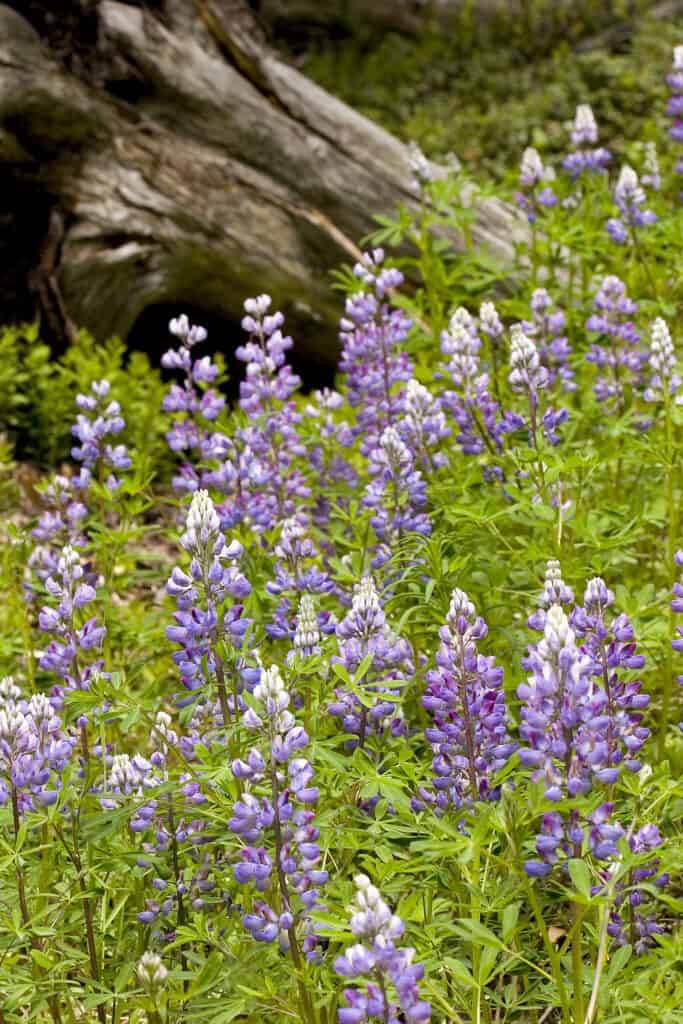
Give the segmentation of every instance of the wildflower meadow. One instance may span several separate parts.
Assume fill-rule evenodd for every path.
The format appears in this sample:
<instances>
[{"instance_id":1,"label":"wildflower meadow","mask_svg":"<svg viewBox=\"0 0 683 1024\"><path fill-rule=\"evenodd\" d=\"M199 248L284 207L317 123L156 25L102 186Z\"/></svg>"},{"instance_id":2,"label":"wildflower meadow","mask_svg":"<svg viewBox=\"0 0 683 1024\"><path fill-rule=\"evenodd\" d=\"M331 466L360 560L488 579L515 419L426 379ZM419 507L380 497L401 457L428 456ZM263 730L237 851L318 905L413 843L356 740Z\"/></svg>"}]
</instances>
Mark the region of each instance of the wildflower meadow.
<instances>
[{"instance_id":1,"label":"wildflower meadow","mask_svg":"<svg viewBox=\"0 0 683 1024\"><path fill-rule=\"evenodd\" d=\"M458 169L436 167L414 148L415 206L382 219L355 265L337 273L341 353L335 387L305 392L288 359L296 344L270 296L245 297L242 337L215 337L183 315L173 318L161 369L114 341L98 348L82 337L58 360L29 328L0 335L3 425L0 495L4 511L0 591L0 1024L143 1024L364 1024L629 1024L683 1021L683 705L683 367L683 45L662 72L662 100L643 137L608 152L588 101L579 106L557 166L529 147L504 182L478 187ZM471 240L476 203L492 194L515 206L521 229L511 264ZM43 466L28 509L19 461ZM241 370L233 406L223 386L232 352Z\"/></svg>"}]
</instances>

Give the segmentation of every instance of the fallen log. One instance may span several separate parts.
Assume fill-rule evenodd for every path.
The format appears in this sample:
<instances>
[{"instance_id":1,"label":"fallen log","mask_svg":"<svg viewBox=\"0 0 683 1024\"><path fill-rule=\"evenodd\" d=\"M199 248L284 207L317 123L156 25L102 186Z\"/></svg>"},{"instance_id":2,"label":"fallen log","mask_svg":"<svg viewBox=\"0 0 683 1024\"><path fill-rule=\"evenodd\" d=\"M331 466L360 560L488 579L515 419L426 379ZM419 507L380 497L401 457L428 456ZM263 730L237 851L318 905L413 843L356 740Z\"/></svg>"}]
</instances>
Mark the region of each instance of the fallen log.
<instances>
[{"instance_id":1,"label":"fallen log","mask_svg":"<svg viewBox=\"0 0 683 1024\"><path fill-rule=\"evenodd\" d=\"M373 215L418 202L406 146L327 93L279 58L265 43L246 4L230 0L169 0L153 9L113 0L72 5L74 13L87 8L91 37L80 53L57 52L36 12L42 4L31 0L31 21L0 4L0 174L48 203L51 213L33 260L32 282L46 319L45 296L50 295L50 323L61 322L65 337L82 325L100 339L116 333L125 339L149 307L187 304L234 324L246 295L268 290L288 316L302 354L330 366L336 357L336 328L340 301L329 288L329 269L357 255L357 241L373 228ZM493 199L479 204L473 237L507 260L525 229L515 214ZM2 320L12 319L11 296L0 296ZM50 265L39 271L47 251Z\"/></svg>"}]
</instances>

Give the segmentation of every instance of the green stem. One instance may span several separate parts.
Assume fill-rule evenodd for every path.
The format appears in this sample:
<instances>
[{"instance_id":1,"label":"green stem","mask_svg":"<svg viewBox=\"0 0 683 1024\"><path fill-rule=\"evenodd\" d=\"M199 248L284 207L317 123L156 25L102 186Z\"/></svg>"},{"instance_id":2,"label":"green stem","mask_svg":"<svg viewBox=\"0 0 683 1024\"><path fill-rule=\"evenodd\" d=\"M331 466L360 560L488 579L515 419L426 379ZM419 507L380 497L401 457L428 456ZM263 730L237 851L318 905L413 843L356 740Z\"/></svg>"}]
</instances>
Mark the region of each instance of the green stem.
<instances>
[{"instance_id":1,"label":"green stem","mask_svg":"<svg viewBox=\"0 0 683 1024\"><path fill-rule=\"evenodd\" d=\"M557 951L549 937L545 922L539 902L532 884L522 867L523 876L525 881L528 899L542 938L543 944L550 963L552 972L561 1006L563 1024L571 1024L571 1017L560 959Z\"/></svg>"},{"instance_id":2,"label":"green stem","mask_svg":"<svg viewBox=\"0 0 683 1024\"><path fill-rule=\"evenodd\" d=\"M669 584L669 594L671 595L676 578L675 554L678 529L678 511L675 492L673 425L671 411L671 399L668 380L664 380L663 385L665 389L665 431L666 437L665 448L667 487L668 533L667 542L667 572ZM665 753L665 746L673 687L673 660L671 642L667 643L666 665L663 681L662 704L658 735L658 760L663 760ZM673 637L675 630L675 619L673 610L669 601L669 638Z\"/></svg>"},{"instance_id":3,"label":"green stem","mask_svg":"<svg viewBox=\"0 0 683 1024\"><path fill-rule=\"evenodd\" d=\"M471 920L479 925L481 918L480 882L481 854L479 841L475 839L473 851L470 902ZM475 938L472 943L472 970L475 986L472 997L472 1024L481 1024L481 961L479 944Z\"/></svg>"},{"instance_id":4,"label":"green stem","mask_svg":"<svg viewBox=\"0 0 683 1024\"><path fill-rule=\"evenodd\" d=\"M573 903L574 933L572 943L572 970L573 992L574 1024L583 1024L584 1018L583 977L582 938L582 913L581 906L577 903Z\"/></svg>"}]
</instances>

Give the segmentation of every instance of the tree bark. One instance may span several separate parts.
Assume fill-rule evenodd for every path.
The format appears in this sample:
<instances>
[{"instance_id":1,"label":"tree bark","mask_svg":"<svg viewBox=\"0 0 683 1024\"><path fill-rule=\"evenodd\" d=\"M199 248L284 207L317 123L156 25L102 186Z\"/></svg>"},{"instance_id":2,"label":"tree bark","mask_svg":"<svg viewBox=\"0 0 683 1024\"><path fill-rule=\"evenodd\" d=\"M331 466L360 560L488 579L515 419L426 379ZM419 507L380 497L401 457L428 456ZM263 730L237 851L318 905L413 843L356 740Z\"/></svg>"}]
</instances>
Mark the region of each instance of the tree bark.
<instances>
[{"instance_id":1,"label":"tree bark","mask_svg":"<svg viewBox=\"0 0 683 1024\"><path fill-rule=\"evenodd\" d=\"M372 229L374 214L390 212L399 203L417 205L406 147L280 60L266 45L246 5L236 0L168 0L153 10L111 0L72 0L78 52L53 37L35 12L49 10L51 0L30 0L31 23L9 7L0 5L0 166L5 182L24 190L34 209L45 205L45 224L30 259L30 280L46 321L67 335L82 325L100 339L116 334L126 339L141 314L152 305L187 304L232 322L240 318L243 297L267 290L288 315L302 353L330 365L335 359L339 299L329 291L329 269L357 255L357 241ZM507 259L526 228L504 205L489 199L479 204L473 237ZM87 33L76 16L80 10L89 20ZM15 318L5 304L2 320Z\"/></svg>"}]
</instances>

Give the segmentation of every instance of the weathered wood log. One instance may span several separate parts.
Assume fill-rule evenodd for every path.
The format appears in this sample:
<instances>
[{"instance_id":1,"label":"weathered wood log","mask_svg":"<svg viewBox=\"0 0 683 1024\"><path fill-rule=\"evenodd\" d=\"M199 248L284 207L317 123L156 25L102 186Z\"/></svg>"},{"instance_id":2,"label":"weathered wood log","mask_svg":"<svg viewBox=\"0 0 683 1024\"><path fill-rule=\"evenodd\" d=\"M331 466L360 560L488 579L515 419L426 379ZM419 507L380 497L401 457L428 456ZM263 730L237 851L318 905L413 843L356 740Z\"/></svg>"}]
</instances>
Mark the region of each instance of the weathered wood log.
<instances>
[{"instance_id":1,"label":"weathered wood log","mask_svg":"<svg viewBox=\"0 0 683 1024\"><path fill-rule=\"evenodd\" d=\"M325 363L334 360L339 300L329 291L329 269L357 254L356 242L372 228L372 215L417 202L406 147L280 60L263 42L246 5L232 0L168 0L156 11L110 0L84 1L97 29L93 45L76 60L59 60L25 18L0 4L0 172L6 180L21 181L35 197L49 197L54 214L39 247L45 267L36 251L37 291L68 334L73 325L87 327L98 339L117 333L125 339L144 310L157 304L188 304L234 322L239 316L244 296L269 290L297 328L300 350ZM507 259L526 228L504 205L490 199L480 204L473 237ZM2 319L10 319L13 310L1 308Z\"/></svg>"}]
</instances>

